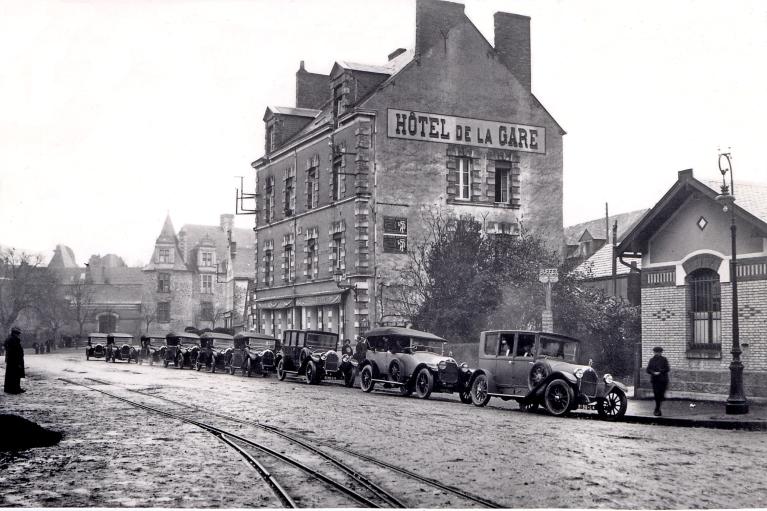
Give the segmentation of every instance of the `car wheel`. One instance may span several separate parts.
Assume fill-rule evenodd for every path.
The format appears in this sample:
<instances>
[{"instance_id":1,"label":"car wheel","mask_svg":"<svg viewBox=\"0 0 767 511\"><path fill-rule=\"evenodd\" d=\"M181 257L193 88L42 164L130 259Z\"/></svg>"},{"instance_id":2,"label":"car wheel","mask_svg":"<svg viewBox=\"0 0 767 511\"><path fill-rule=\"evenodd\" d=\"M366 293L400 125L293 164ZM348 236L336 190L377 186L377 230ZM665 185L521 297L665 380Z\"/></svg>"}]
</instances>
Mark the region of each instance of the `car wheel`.
<instances>
[{"instance_id":1,"label":"car wheel","mask_svg":"<svg viewBox=\"0 0 767 511\"><path fill-rule=\"evenodd\" d=\"M89 357L89 353L86 349L86 360L89 360L90 356Z\"/></svg>"},{"instance_id":2,"label":"car wheel","mask_svg":"<svg viewBox=\"0 0 767 511\"><path fill-rule=\"evenodd\" d=\"M597 403L597 412L600 417L610 420L616 420L622 418L625 414L627 407L627 397L619 388L612 388L607 394L604 399L600 399Z\"/></svg>"},{"instance_id":3,"label":"car wheel","mask_svg":"<svg viewBox=\"0 0 767 511\"><path fill-rule=\"evenodd\" d=\"M413 388L409 385L408 384L404 384L399 387L399 391L401 395L407 397L411 396L413 392Z\"/></svg>"},{"instance_id":4,"label":"car wheel","mask_svg":"<svg viewBox=\"0 0 767 511\"><path fill-rule=\"evenodd\" d=\"M230 375L234 375L235 373L235 367L232 365L229 366L229 371Z\"/></svg>"},{"instance_id":5,"label":"car wheel","mask_svg":"<svg viewBox=\"0 0 767 511\"><path fill-rule=\"evenodd\" d=\"M201 365L198 361L197 363L196 361L195 366L196 371L200 371L202 366Z\"/></svg>"},{"instance_id":6,"label":"car wheel","mask_svg":"<svg viewBox=\"0 0 767 511\"><path fill-rule=\"evenodd\" d=\"M169 364L169 361L167 360L163 360L163 366L167 368Z\"/></svg>"},{"instance_id":7,"label":"car wheel","mask_svg":"<svg viewBox=\"0 0 767 511\"><path fill-rule=\"evenodd\" d=\"M433 377L430 370L424 367L417 373L415 384L415 391L417 396L422 399L428 399L433 389Z\"/></svg>"},{"instance_id":8,"label":"car wheel","mask_svg":"<svg viewBox=\"0 0 767 511\"><path fill-rule=\"evenodd\" d=\"M176 366L179 369L183 369L184 361L183 356L177 359Z\"/></svg>"},{"instance_id":9,"label":"car wheel","mask_svg":"<svg viewBox=\"0 0 767 511\"><path fill-rule=\"evenodd\" d=\"M389 369L389 379L396 382L403 382L403 372L402 363L398 360L394 359L390 364Z\"/></svg>"},{"instance_id":10,"label":"car wheel","mask_svg":"<svg viewBox=\"0 0 767 511\"><path fill-rule=\"evenodd\" d=\"M311 360L309 360L306 365L305 372L305 377L308 384L313 384L317 382L317 369L315 363Z\"/></svg>"},{"instance_id":11,"label":"car wheel","mask_svg":"<svg viewBox=\"0 0 767 511\"><path fill-rule=\"evenodd\" d=\"M572 405L574 396L572 388L568 383L561 379L555 379L548 384L544 392L544 405L546 409L551 415L558 416L562 416L569 412Z\"/></svg>"},{"instance_id":12,"label":"car wheel","mask_svg":"<svg viewBox=\"0 0 767 511\"><path fill-rule=\"evenodd\" d=\"M471 404L472 402L471 390L465 390L467 391L463 391L459 392L459 396L460 400L463 404Z\"/></svg>"},{"instance_id":13,"label":"car wheel","mask_svg":"<svg viewBox=\"0 0 767 511\"><path fill-rule=\"evenodd\" d=\"M284 369L284 363L283 359L280 359L276 370L278 378L280 381L284 381L286 377L286 373Z\"/></svg>"},{"instance_id":14,"label":"car wheel","mask_svg":"<svg viewBox=\"0 0 767 511\"><path fill-rule=\"evenodd\" d=\"M353 387L355 378L355 369L353 368L349 368L344 374L344 385L349 388Z\"/></svg>"},{"instance_id":15,"label":"car wheel","mask_svg":"<svg viewBox=\"0 0 767 511\"><path fill-rule=\"evenodd\" d=\"M374 389L375 383L373 380L373 370L371 365L366 365L360 373L360 388L365 392L370 392Z\"/></svg>"},{"instance_id":16,"label":"car wheel","mask_svg":"<svg viewBox=\"0 0 767 511\"><path fill-rule=\"evenodd\" d=\"M548 367L543 364L535 364L531 369L528 378L528 386L530 390L534 389L536 387L544 381L548 377L550 372Z\"/></svg>"},{"instance_id":17,"label":"car wheel","mask_svg":"<svg viewBox=\"0 0 767 511\"><path fill-rule=\"evenodd\" d=\"M246 358L243 363L241 367L241 372L242 376L251 376L251 372L250 367L251 363L249 358Z\"/></svg>"},{"instance_id":18,"label":"car wheel","mask_svg":"<svg viewBox=\"0 0 767 511\"><path fill-rule=\"evenodd\" d=\"M487 375L481 374L476 377L472 383L470 394L472 402L475 406L482 407L488 403L490 399L488 392L488 384Z\"/></svg>"}]
</instances>

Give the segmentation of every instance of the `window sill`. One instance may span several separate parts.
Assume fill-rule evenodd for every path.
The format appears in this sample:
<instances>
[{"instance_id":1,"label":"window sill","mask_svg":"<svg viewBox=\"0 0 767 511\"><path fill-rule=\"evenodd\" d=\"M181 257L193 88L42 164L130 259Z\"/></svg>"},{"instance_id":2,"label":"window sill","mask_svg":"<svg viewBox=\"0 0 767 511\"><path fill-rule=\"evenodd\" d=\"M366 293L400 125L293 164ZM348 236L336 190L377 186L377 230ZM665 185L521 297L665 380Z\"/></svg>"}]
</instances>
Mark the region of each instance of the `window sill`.
<instances>
[{"instance_id":1,"label":"window sill","mask_svg":"<svg viewBox=\"0 0 767 511\"><path fill-rule=\"evenodd\" d=\"M478 201L473 201L469 199L461 199L453 197L449 197L447 200L447 204L463 205L479 207L485 207L503 209L512 209L516 210L521 209L521 206L513 205L505 203L492 202Z\"/></svg>"},{"instance_id":2,"label":"window sill","mask_svg":"<svg viewBox=\"0 0 767 511\"><path fill-rule=\"evenodd\" d=\"M689 346L686 351L686 358L691 359L722 359L721 344L698 344Z\"/></svg>"}]
</instances>

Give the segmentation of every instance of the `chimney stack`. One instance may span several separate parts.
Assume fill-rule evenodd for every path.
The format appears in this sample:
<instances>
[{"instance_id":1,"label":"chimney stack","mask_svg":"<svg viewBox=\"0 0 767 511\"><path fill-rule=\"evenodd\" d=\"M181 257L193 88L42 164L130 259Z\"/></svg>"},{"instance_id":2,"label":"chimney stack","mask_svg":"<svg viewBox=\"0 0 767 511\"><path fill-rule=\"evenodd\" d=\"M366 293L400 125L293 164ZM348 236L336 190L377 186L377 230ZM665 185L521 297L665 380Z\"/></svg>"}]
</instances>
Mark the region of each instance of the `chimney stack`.
<instances>
[{"instance_id":1,"label":"chimney stack","mask_svg":"<svg viewBox=\"0 0 767 511\"><path fill-rule=\"evenodd\" d=\"M499 55L502 62L528 91L531 90L531 54L530 31L530 17L510 13L498 12L494 16L495 38L495 48Z\"/></svg>"},{"instance_id":2,"label":"chimney stack","mask_svg":"<svg viewBox=\"0 0 767 511\"><path fill-rule=\"evenodd\" d=\"M232 214L220 214L220 226L221 230L225 233L229 232L233 229L234 215Z\"/></svg>"},{"instance_id":3,"label":"chimney stack","mask_svg":"<svg viewBox=\"0 0 767 511\"><path fill-rule=\"evenodd\" d=\"M464 5L440 0L416 0L416 38L415 51L416 57L438 43L443 44L448 31L454 26L463 21L465 17L464 10Z\"/></svg>"}]
</instances>

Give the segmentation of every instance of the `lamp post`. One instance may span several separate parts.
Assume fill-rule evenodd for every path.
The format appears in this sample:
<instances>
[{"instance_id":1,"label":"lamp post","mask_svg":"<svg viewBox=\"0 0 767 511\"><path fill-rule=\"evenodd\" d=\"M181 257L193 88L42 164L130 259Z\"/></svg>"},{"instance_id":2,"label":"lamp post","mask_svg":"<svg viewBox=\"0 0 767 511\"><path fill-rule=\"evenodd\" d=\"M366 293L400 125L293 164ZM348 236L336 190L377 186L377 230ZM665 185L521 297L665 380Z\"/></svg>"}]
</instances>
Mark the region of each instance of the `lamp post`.
<instances>
[{"instance_id":1,"label":"lamp post","mask_svg":"<svg viewBox=\"0 0 767 511\"><path fill-rule=\"evenodd\" d=\"M719 167L723 180L721 188L721 194L715 198L722 203L724 212L730 211L731 219L731 250L730 275L732 294L732 361L729 366L730 372L730 392L726 402L726 414L746 414L749 410L748 403L745 396L743 381L743 365L740 359L741 351L739 339L739 326L737 276L736 227L734 185L731 161L731 153L719 153ZM726 181L726 175L729 171L730 177L729 191Z\"/></svg>"}]
</instances>

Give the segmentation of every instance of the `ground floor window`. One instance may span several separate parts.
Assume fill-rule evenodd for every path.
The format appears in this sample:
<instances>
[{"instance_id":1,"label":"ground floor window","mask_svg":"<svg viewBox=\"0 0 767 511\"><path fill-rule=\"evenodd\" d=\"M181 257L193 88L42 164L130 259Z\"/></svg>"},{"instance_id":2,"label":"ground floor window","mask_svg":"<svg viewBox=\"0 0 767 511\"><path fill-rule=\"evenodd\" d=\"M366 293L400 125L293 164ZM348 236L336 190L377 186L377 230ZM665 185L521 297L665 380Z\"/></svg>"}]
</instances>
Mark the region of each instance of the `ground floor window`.
<instances>
[{"instance_id":1,"label":"ground floor window","mask_svg":"<svg viewBox=\"0 0 767 511\"><path fill-rule=\"evenodd\" d=\"M160 323L166 323L170 322L170 302L159 302L157 305L157 321Z\"/></svg>"},{"instance_id":2,"label":"ground floor window","mask_svg":"<svg viewBox=\"0 0 767 511\"><path fill-rule=\"evenodd\" d=\"M117 320L117 316L115 314L107 313L105 314L101 314L98 319L100 333L110 333L116 331Z\"/></svg>"},{"instance_id":3,"label":"ground floor window","mask_svg":"<svg viewBox=\"0 0 767 511\"><path fill-rule=\"evenodd\" d=\"M721 344L721 287L718 273L710 269L703 268L692 272L688 277L688 282L690 297L690 316L692 335L691 342L693 348L719 348Z\"/></svg>"}]
</instances>

